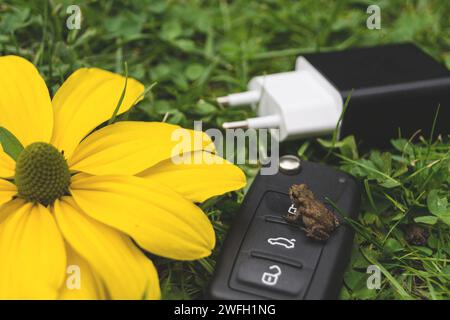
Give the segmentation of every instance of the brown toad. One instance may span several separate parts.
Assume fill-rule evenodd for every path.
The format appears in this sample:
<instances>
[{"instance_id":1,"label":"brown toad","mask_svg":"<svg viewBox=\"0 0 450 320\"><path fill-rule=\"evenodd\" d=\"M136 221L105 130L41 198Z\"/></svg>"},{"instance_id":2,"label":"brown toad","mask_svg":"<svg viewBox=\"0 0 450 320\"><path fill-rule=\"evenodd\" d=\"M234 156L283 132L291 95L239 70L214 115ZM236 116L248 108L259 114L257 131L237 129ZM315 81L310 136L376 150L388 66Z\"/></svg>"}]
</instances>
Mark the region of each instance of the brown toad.
<instances>
[{"instance_id":1,"label":"brown toad","mask_svg":"<svg viewBox=\"0 0 450 320\"><path fill-rule=\"evenodd\" d=\"M426 244L428 239L429 235L428 231L424 228L418 225L412 224L408 224L405 228L405 237L407 242L412 245L422 246Z\"/></svg>"},{"instance_id":2,"label":"brown toad","mask_svg":"<svg viewBox=\"0 0 450 320\"><path fill-rule=\"evenodd\" d=\"M326 208L324 204L316 200L312 191L304 183L299 185L292 185L289 190L289 195L293 204L297 209L294 214L289 214L284 218L291 223L298 223L302 219L306 236L314 239L323 241L327 240L332 232L340 225L339 221L333 212Z\"/></svg>"}]
</instances>

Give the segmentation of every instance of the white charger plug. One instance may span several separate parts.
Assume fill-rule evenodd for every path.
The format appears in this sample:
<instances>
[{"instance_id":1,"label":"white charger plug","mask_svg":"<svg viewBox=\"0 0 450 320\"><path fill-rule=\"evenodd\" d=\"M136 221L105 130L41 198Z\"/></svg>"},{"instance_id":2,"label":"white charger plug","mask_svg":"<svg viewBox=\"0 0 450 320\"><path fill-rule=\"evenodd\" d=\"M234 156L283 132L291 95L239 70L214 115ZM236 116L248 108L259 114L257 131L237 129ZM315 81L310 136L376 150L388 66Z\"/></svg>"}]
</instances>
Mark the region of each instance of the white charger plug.
<instances>
[{"instance_id":1,"label":"white charger plug","mask_svg":"<svg viewBox=\"0 0 450 320\"><path fill-rule=\"evenodd\" d=\"M303 57L298 57L296 64L296 71L286 72L254 77L248 84L248 91L244 92L231 94L217 99L218 104L231 107L245 105L252 105L256 110L259 117L233 122L225 122L222 128L252 128L256 129L263 128L279 128L279 137L281 141L288 139L302 138L321 135L330 133L336 128L343 106L342 98L338 90L317 70Z\"/></svg>"},{"instance_id":2,"label":"white charger plug","mask_svg":"<svg viewBox=\"0 0 450 320\"><path fill-rule=\"evenodd\" d=\"M339 125L338 138L350 135L354 135L360 145L375 147L390 147L390 140L399 136L406 137L416 136L418 131L427 138L431 133L445 135L450 134L450 71L444 66L413 44L392 44L380 46L309 54L297 58L295 71L255 77L248 83L248 91L218 98L218 103L231 106L252 104L259 117L233 122L223 123L223 128L278 128L280 140L308 137L331 133ZM349 106L339 124L344 103L350 97Z\"/></svg>"}]
</instances>

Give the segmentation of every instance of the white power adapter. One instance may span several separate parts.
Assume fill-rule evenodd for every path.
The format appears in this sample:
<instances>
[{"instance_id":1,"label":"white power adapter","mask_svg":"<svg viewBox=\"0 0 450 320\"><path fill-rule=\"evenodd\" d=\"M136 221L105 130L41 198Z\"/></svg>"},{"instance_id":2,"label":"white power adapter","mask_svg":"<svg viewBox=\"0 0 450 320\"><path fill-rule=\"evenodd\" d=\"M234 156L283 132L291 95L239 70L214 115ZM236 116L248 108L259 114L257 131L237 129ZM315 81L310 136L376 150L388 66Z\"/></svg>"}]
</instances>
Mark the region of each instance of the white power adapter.
<instances>
[{"instance_id":1,"label":"white power adapter","mask_svg":"<svg viewBox=\"0 0 450 320\"><path fill-rule=\"evenodd\" d=\"M449 71L415 46L410 44L400 44L332 52L311 54L298 57L295 71L279 73L255 77L248 83L248 92L234 93L217 99L218 103L224 106L252 105L258 116L240 121L223 123L224 129L245 128L279 128L279 140L285 140L330 134L336 129L343 109L344 102L353 90L349 106L338 129L341 136L354 134L359 141L373 145L384 146L401 130L404 136L411 135L419 129L425 134L430 131L437 105L441 104L441 118L449 119L450 103L450 78ZM449 133L449 122L437 124L435 133Z\"/></svg>"},{"instance_id":2,"label":"white power adapter","mask_svg":"<svg viewBox=\"0 0 450 320\"><path fill-rule=\"evenodd\" d=\"M257 111L258 117L235 122L227 122L223 124L223 128L278 128L280 140L299 138L321 135L332 132L335 128L343 107L342 99L338 90L317 70L303 57L298 57L296 65L296 71L287 72L255 77L248 84L249 91L231 94L217 99L218 103L228 106L238 106L251 104Z\"/></svg>"}]
</instances>

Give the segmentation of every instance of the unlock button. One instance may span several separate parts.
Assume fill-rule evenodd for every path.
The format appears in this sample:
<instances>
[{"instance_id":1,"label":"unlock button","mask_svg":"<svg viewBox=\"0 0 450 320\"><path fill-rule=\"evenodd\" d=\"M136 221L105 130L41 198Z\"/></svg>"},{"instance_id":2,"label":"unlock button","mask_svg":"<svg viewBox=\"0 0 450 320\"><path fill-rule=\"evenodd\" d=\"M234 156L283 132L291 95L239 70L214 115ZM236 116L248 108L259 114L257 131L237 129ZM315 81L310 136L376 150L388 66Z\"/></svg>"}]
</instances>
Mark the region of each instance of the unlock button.
<instances>
[{"instance_id":1,"label":"unlock button","mask_svg":"<svg viewBox=\"0 0 450 320\"><path fill-rule=\"evenodd\" d=\"M261 279L262 283L266 285L273 286L277 284L278 280L282 273L281 269L278 265L274 264L269 267L269 270L272 272L264 272Z\"/></svg>"},{"instance_id":2,"label":"unlock button","mask_svg":"<svg viewBox=\"0 0 450 320\"><path fill-rule=\"evenodd\" d=\"M270 291L276 291L283 294L294 296L302 295L305 291L311 275L310 270L298 268L291 265L264 259L252 257L241 257L237 274L237 279L240 283L254 287L256 287Z\"/></svg>"}]
</instances>

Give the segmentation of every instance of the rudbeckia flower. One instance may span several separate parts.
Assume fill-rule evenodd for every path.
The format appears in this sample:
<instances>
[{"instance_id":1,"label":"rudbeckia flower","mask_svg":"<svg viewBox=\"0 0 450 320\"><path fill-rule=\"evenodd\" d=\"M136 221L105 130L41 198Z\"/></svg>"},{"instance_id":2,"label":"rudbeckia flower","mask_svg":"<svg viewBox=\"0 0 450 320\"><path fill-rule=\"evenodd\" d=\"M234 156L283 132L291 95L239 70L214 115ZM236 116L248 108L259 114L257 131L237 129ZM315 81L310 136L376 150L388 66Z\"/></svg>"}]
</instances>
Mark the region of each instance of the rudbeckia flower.
<instances>
[{"instance_id":1,"label":"rudbeckia flower","mask_svg":"<svg viewBox=\"0 0 450 320\"><path fill-rule=\"evenodd\" d=\"M208 256L215 245L215 235L209 219L196 204L210 197L244 187L245 177L241 170L226 161L175 164L171 158L176 142L171 137L175 130L182 130L193 136L199 133L164 123L122 121L93 130L112 117L123 90L125 77L97 68L83 68L76 71L64 82L52 99L44 81L35 67L25 59L15 56L0 57L0 125L14 135L23 147L16 160L0 149L0 298L27 299L153 299L160 298L159 280L154 265L142 252L141 248L156 255L181 260L192 260ZM143 97L144 86L130 77L118 114L125 112ZM211 140L203 133L201 143L193 143L189 151L192 155L211 154ZM76 288L67 286L72 267L79 268L80 284Z\"/></svg>"}]
</instances>

